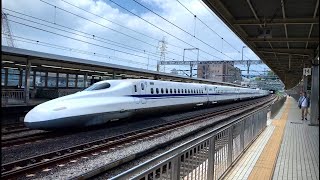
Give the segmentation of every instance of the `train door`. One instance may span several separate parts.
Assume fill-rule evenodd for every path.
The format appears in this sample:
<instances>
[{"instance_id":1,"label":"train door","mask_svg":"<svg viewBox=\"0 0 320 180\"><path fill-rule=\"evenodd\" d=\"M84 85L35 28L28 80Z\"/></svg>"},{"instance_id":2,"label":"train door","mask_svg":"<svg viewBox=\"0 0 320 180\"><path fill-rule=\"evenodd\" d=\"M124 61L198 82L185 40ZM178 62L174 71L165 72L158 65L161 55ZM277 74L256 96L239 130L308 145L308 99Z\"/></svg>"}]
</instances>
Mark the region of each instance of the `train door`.
<instances>
[{"instance_id":1,"label":"train door","mask_svg":"<svg viewBox=\"0 0 320 180\"><path fill-rule=\"evenodd\" d=\"M141 81L140 84L140 96L141 94L140 98L140 102L143 104L147 103L146 102L146 97L144 96L148 93L146 93L147 89L147 83L145 81Z\"/></svg>"},{"instance_id":2,"label":"train door","mask_svg":"<svg viewBox=\"0 0 320 180\"><path fill-rule=\"evenodd\" d=\"M206 96L206 102L209 103L209 97L208 88L205 84L204 89Z\"/></svg>"}]
</instances>

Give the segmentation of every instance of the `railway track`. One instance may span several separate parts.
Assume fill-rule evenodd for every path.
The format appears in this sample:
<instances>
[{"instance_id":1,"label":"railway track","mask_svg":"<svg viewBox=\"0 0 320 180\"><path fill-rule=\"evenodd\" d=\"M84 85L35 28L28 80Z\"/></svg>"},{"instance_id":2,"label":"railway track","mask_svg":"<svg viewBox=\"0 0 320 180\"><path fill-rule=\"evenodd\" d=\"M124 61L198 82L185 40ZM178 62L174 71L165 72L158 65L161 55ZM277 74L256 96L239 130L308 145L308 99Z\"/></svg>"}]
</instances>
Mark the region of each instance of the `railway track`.
<instances>
[{"instance_id":1,"label":"railway track","mask_svg":"<svg viewBox=\"0 0 320 180\"><path fill-rule=\"evenodd\" d=\"M18 128L11 130L2 130L1 133L3 135L7 135L23 132L30 131L32 130L26 127L20 127L22 128Z\"/></svg>"},{"instance_id":2,"label":"railway track","mask_svg":"<svg viewBox=\"0 0 320 180\"><path fill-rule=\"evenodd\" d=\"M5 138L1 139L1 146L4 147L8 147L12 146L17 145L34 142L37 141L42 140L59 137L62 136L67 135L66 133L48 132L39 132L41 133L37 133L21 136L17 136L9 138ZM29 129L25 131L32 131Z\"/></svg>"},{"instance_id":3,"label":"railway track","mask_svg":"<svg viewBox=\"0 0 320 180\"><path fill-rule=\"evenodd\" d=\"M104 138L106 139L97 140L86 143L55 151L40 155L27 158L4 164L1 165L2 171L1 178L7 179L16 177L37 171L41 169L58 163L62 163L77 158L100 151L120 147L140 141L155 137L181 127L201 122L218 115L224 115L241 110L246 111L262 106L271 101L270 97L253 100L249 102L245 102L239 105L231 105L227 108L218 111L205 114L187 119L180 119L174 122L162 124L155 127L151 127L130 132L112 137Z\"/></svg>"},{"instance_id":4,"label":"railway track","mask_svg":"<svg viewBox=\"0 0 320 180\"><path fill-rule=\"evenodd\" d=\"M2 125L2 130L11 131L11 130L20 129L26 126L24 124L23 122L15 122L17 123L5 124L7 125Z\"/></svg>"}]
</instances>

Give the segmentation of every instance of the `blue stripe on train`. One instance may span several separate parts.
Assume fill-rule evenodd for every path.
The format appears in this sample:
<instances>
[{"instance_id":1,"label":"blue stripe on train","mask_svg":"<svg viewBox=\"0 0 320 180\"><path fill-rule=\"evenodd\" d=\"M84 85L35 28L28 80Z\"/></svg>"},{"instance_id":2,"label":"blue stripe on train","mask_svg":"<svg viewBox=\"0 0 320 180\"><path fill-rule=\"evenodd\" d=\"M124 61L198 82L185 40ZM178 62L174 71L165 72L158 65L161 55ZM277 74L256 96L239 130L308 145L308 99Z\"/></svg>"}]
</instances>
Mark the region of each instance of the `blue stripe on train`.
<instances>
[{"instance_id":1,"label":"blue stripe on train","mask_svg":"<svg viewBox=\"0 0 320 180\"><path fill-rule=\"evenodd\" d=\"M142 98L151 99L168 98L168 97L171 98L175 98L188 97L192 96L196 97L200 97L207 96L207 94L139 94L141 95L130 95L133 97ZM252 93L224 93L222 94L216 93L212 94L208 94L208 95L212 96L213 95L237 95L250 94L254 94Z\"/></svg>"}]
</instances>

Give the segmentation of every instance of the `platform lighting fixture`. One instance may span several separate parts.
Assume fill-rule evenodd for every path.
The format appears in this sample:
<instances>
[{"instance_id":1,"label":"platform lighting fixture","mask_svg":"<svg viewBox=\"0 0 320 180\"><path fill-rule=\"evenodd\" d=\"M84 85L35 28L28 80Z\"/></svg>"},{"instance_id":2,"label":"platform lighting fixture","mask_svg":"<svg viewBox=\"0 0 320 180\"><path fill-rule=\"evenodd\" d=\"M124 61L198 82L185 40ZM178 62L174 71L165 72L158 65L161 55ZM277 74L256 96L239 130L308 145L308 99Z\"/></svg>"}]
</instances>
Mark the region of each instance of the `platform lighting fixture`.
<instances>
[{"instance_id":1,"label":"platform lighting fixture","mask_svg":"<svg viewBox=\"0 0 320 180\"><path fill-rule=\"evenodd\" d=\"M40 65L43 67L53 68L57 69L61 69L61 67L56 66L44 65Z\"/></svg>"},{"instance_id":2,"label":"platform lighting fixture","mask_svg":"<svg viewBox=\"0 0 320 180\"><path fill-rule=\"evenodd\" d=\"M3 60L2 63L13 63L15 62L11 61Z\"/></svg>"},{"instance_id":3,"label":"platform lighting fixture","mask_svg":"<svg viewBox=\"0 0 320 180\"><path fill-rule=\"evenodd\" d=\"M38 66L36 66L30 65L32 66L29 67L34 68Z\"/></svg>"},{"instance_id":4,"label":"platform lighting fixture","mask_svg":"<svg viewBox=\"0 0 320 180\"><path fill-rule=\"evenodd\" d=\"M70 70L78 70L80 69L70 68L63 68L61 69Z\"/></svg>"},{"instance_id":5,"label":"platform lighting fixture","mask_svg":"<svg viewBox=\"0 0 320 180\"><path fill-rule=\"evenodd\" d=\"M108 72L99 71L95 71L93 72L101 73L108 74Z\"/></svg>"},{"instance_id":6,"label":"platform lighting fixture","mask_svg":"<svg viewBox=\"0 0 320 180\"><path fill-rule=\"evenodd\" d=\"M90 70L80 69L80 71L89 72L94 72L96 71Z\"/></svg>"},{"instance_id":7,"label":"platform lighting fixture","mask_svg":"<svg viewBox=\"0 0 320 180\"><path fill-rule=\"evenodd\" d=\"M16 64L14 65L21 66L25 66L27 65L20 64Z\"/></svg>"},{"instance_id":8,"label":"platform lighting fixture","mask_svg":"<svg viewBox=\"0 0 320 180\"><path fill-rule=\"evenodd\" d=\"M11 69L17 69L19 68L9 67L4 67L2 68Z\"/></svg>"}]
</instances>

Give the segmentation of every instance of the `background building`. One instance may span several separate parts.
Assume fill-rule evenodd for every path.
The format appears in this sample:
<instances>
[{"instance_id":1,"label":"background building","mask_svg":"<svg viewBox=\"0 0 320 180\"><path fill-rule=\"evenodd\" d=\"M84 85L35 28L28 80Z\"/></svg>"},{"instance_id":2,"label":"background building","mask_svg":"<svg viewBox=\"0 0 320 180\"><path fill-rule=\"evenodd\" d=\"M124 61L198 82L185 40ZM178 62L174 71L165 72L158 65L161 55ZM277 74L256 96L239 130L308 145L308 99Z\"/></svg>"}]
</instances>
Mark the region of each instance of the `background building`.
<instances>
[{"instance_id":1,"label":"background building","mask_svg":"<svg viewBox=\"0 0 320 180\"><path fill-rule=\"evenodd\" d=\"M241 70L230 63L223 63L219 64L199 64L197 68L197 77L200 78L212 80L222 82L231 82L229 83L241 82L242 79L241 74Z\"/></svg>"}]
</instances>

